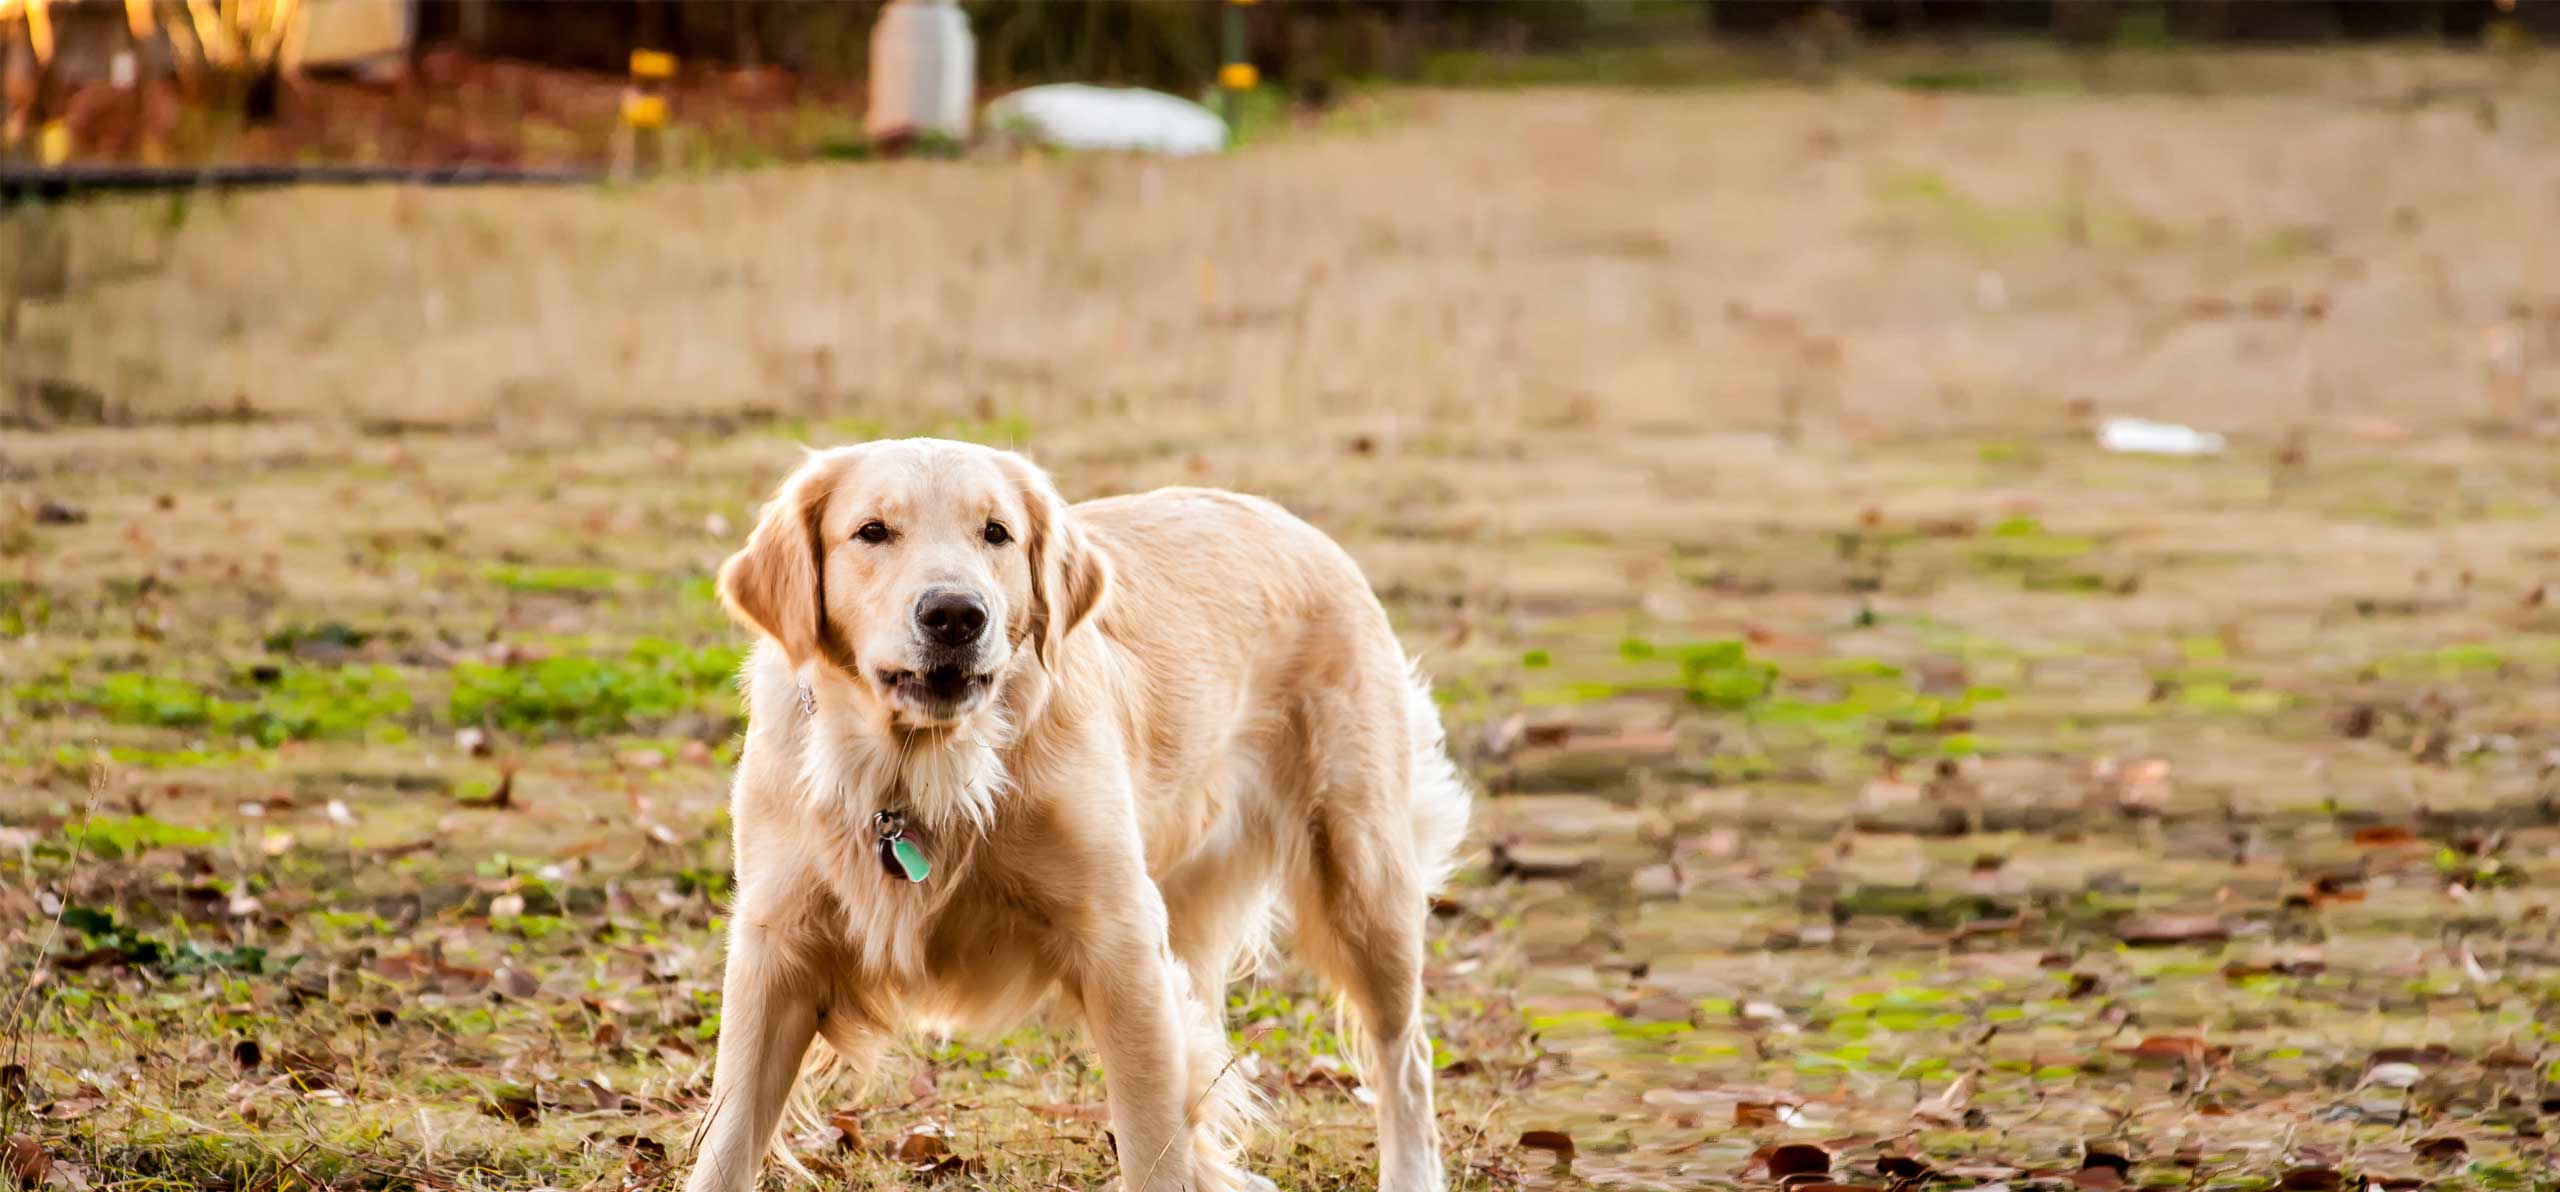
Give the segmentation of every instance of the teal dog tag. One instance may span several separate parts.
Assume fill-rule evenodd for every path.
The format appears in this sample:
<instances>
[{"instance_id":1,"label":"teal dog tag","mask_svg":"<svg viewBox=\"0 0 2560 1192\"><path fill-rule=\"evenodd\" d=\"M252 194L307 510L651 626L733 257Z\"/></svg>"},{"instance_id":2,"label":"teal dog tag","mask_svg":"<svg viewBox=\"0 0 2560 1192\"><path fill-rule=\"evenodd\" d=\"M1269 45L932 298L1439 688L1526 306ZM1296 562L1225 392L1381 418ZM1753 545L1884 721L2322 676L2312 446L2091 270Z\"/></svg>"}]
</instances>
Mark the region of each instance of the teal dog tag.
<instances>
[{"instance_id":1,"label":"teal dog tag","mask_svg":"<svg viewBox=\"0 0 2560 1192\"><path fill-rule=\"evenodd\" d=\"M921 848L912 841L900 835L888 842L890 856L895 864L910 882L920 883L928 877L931 871L930 862Z\"/></svg>"},{"instance_id":2,"label":"teal dog tag","mask_svg":"<svg viewBox=\"0 0 2560 1192\"><path fill-rule=\"evenodd\" d=\"M902 814L885 810L875 813L875 829L878 834L879 855L885 871L893 877L902 877L911 883L921 883L931 874L931 864L923 849L918 844L904 836Z\"/></svg>"}]
</instances>

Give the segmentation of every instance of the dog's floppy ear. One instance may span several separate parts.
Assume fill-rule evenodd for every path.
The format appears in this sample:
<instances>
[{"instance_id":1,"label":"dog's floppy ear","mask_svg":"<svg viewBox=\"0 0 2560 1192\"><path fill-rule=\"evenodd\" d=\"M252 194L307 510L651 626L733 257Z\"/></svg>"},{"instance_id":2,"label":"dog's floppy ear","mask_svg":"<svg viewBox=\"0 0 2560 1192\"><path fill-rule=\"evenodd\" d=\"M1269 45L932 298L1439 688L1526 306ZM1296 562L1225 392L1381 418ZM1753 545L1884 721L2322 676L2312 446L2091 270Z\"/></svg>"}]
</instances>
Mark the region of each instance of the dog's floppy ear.
<instances>
[{"instance_id":1,"label":"dog's floppy ear","mask_svg":"<svg viewBox=\"0 0 2560 1192\"><path fill-rule=\"evenodd\" d=\"M823 651L824 618L819 521L825 501L841 474L841 465L815 456L787 479L765 507L744 548L729 558L720 569L716 586L723 604L733 617L779 644L795 670Z\"/></svg>"},{"instance_id":2,"label":"dog's floppy ear","mask_svg":"<svg viewBox=\"0 0 2560 1192\"><path fill-rule=\"evenodd\" d=\"M1062 498L1045 472L1017 453L1000 453L1001 464L1013 477L1026 507L1029 524L1025 538L1027 558L1032 574L1032 599L1028 630L1043 666L1055 666L1056 651L1065 638L1097 612L1108 597L1112 572L1106 553L1074 523Z\"/></svg>"}]
</instances>

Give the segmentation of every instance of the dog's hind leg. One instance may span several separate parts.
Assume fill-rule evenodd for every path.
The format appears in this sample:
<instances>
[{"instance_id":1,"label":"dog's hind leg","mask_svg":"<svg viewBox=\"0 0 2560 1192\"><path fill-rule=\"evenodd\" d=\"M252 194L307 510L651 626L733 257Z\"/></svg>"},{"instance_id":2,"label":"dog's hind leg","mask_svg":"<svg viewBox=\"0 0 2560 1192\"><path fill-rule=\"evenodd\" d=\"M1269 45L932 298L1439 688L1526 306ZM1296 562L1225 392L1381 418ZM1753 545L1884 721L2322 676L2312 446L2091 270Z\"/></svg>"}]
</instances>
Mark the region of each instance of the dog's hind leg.
<instances>
[{"instance_id":1,"label":"dog's hind leg","mask_svg":"<svg viewBox=\"0 0 2560 1192\"><path fill-rule=\"evenodd\" d=\"M1187 1044L1188 1110L1202 1192L1241 1192L1270 1186L1237 1166L1247 1138L1261 1118L1262 1104L1248 1070L1238 1065L1229 1047L1226 1006L1228 985L1242 964L1249 964L1267 937L1271 898L1267 872L1244 872L1221 864L1203 875L1217 888L1171 886L1167 898L1191 894L1175 920L1170 940L1190 1007Z\"/></svg>"},{"instance_id":2,"label":"dog's hind leg","mask_svg":"<svg viewBox=\"0 0 2560 1192\"><path fill-rule=\"evenodd\" d=\"M1445 1186L1433 1106L1431 1051L1421 1013L1427 899L1445 871L1466 817L1466 795L1440 751L1438 721L1426 695L1413 699L1407 679L1397 705L1381 708L1373 683L1356 683L1311 697L1306 714L1307 747L1296 794L1306 815L1303 841L1293 851L1288 883L1295 951L1330 980L1352 1011L1362 1080L1377 1098L1381 1192L1436 1192Z\"/></svg>"}]
</instances>

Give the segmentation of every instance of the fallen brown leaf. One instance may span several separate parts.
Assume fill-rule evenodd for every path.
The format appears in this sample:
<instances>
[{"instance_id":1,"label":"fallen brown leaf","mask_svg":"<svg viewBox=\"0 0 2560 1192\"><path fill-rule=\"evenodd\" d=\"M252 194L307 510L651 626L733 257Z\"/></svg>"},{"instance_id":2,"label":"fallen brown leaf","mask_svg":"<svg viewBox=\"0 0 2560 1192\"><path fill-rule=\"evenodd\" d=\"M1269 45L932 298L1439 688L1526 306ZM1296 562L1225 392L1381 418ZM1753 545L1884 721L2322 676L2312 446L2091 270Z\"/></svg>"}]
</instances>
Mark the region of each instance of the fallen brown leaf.
<instances>
[{"instance_id":1,"label":"fallen brown leaf","mask_svg":"<svg viewBox=\"0 0 2560 1192\"><path fill-rule=\"evenodd\" d=\"M2202 1039L2189 1036L2147 1036L2134 1045L2114 1047L2110 1049L2117 1054L2143 1058L2171 1058L2193 1061L2218 1061L2230 1055L2230 1047L2209 1045Z\"/></svg>"},{"instance_id":2,"label":"fallen brown leaf","mask_svg":"<svg viewBox=\"0 0 2560 1192\"><path fill-rule=\"evenodd\" d=\"M483 1112L521 1126L528 1126L538 1121L541 1115L540 1103L533 1091L511 1086L496 1090L481 1106Z\"/></svg>"},{"instance_id":3,"label":"fallen brown leaf","mask_svg":"<svg viewBox=\"0 0 2560 1192\"><path fill-rule=\"evenodd\" d=\"M1832 1170L1832 1156L1823 1147L1808 1143L1790 1143L1769 1149L1764 1160L1767 1172L1772 1179L1784 1180L1792 1176L1827 1174Z\"/></svg>"},{"instance_id":4,"label":"fallen brown leaf","mask_svg":"<svg viewBox=\"0 0 2560 1192\"><path fill-rule=\"evenodd\" d=\"M913 1164L931 1164L950 1157L952 1153L948 1141L934 1124L929 1123L907 1132L890 1150L890 1156L899 1162Z\"/></svg>"},{"instance_id":5,"label":"fallen brown leaf","mask_svg":"<svg viewBox=\"0 0 2560 1192\"><path fill-rule=\"evenodd\" d=\"M2092 1145L2085 1148L2080 1168L2070 1177L2075 1186L2085 1189L2102 1190L2121 1187L2129 1177L2132 1164L2127 1155L2104 1146Z\"/></svg>"},{"instance_id":6,"label":"fallen brown leaf","mask_svg":"<svg viewBox=\"0 0 2560 1192\"><path fill-rule=\"evenodd\" d=\"M1971 1072L1959 1074L1938 1096L1913 1107L1913 1116L1927 1120L1952 1125L1962 1122L1980 1083L1979 1074Z\"/></svg>"},{"instance_id":7,"label":"fallen brown leaf","mask_svg":"<svg viewBox=\"0 0 2560 1192\"><path fill-rule=\"evenodd\" d=\"M2440 1163L2452 1162L2466 1156L2470 1149L2466 1140L2456 1136L2438 1135L2423 1139L2415 1144L2414 1151L2418 1157L2429 1162Z\"/></svg>"},{"instance_id":8,"label":"fallen brown leaf","mask_svg":"<svg viewBox=\"0 0 2560 1192\"><path fill-rule=\"evenodd\" d=\"M497 988L515 1000L528 1000L540 993L539 981L529 971L519 968L509 967L497 971L494 983Z\"/></svg>"},{"instance_id":9,"label":"fallen brown leaf","mask_svg":"<svg viewBox=\"0 0 2560 1192\"><path fill-rule=\"evenodd\" d=\"M1636 756L1656 756L1669 754L1677 750L1678 736L1669 730L1621 729L1607 734L1570 734L1563 744L1568 752L1622 754Z\"/></svg>"},{"instance_id":10,"label":"fallen brown leaf","mask_svg":"<svg viewBox=\"0 0 2560 1192\"><path fill-rule=\"evenodd\" d=\"M1522 1149L1541 1150L1550 1153L1558 1166L1566 1166L1571 1164L1576 1154L1576 1145L1570 1135L1562 1131L1543 1129L1534 1129L1522 1133L1517 1144Z\"/></svg>"},{"instance_id":11,"label":"fallen brown leaf","mask_svg":"<svg viewBox=\"0 0 2560 1192\"><path fill-rule=\"evenodd\" d=\"M26 1135L15 1135L8 1140L5 1156L5 1169L19 1185L31 1187L41 1184L52 1170L53 1160L38 1139Z\"/></svg>"},{"instance_id":12,"label":"fallen brown leaf","mask_svg":"<svg viewBox=\"0 0 2560 1192\"><path fill-rule=\"evenodd\" d=\"M1492 871L1498 877L1532 879L1569 877L1581 872L1589 863L1588 858L1566 846L1495 841L1492 846Z\"/></svg>"},{"instance_id":13,"label":"fallen brown leaf","mask_svg":"<svg viewBox=\"0 0 2560 1192\"><path fill-rule=\"evenodd\" d=\"M1052 1121L1070 1121L1089 1124L1106 1124L1110 1121L1107 1104L1096 1102L1081 1103L1049 1103L1032 1105L1031 1112L1035 1115Z\"/></svg>"},{"instance_id":14,"label":"fallen brown leaf","mask_svg":"<svg viewBox=\"0 0 2560 1192\"><path fill-rule=\"evenodd\" d=\"M2167 946L2193 942L2226 940L2231 934L2230 925L2216 915L2135 915L2120 921L2115 931L2120 941L2132 946Z\"/></svg>"}]
</instances>

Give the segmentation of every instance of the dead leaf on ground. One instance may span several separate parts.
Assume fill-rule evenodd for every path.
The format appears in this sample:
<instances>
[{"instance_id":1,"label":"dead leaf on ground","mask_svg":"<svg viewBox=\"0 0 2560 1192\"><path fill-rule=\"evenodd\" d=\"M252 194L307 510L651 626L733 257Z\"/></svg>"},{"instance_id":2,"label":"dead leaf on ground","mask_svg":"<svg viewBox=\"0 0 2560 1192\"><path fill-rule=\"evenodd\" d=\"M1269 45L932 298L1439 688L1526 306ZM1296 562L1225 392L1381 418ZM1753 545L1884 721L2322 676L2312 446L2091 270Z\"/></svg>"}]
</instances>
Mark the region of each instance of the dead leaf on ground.
<instances>
[{"instance_id":1,"label":"dead leaf on ground","mask_svg":"<svg viewBox=\"0 0 2560 1192\"><path fill-rule=\"evenodd\" d=\"M482 1104L482 1112L520 1126L530 1126L540 1119L541 1111L539 1100L533 1091L514 1086L505 1086L493 1092Z\"/></svg>"},{"instance_id":2,"label":"dead leaf on ground","mask_svg":"<svg viewBox=\"0 0 2560 1192\"><path fill-rule=\"evenodd\" d=\"M1570 877L1583 871L1590 862L1585 850L1566 845L1503 842L1497 841L1492 844L1492 872L1498 878L1538 879Z\"/></svg>"},{"instance_id":3,"label":"dead leaf on ground","mask_svg":"<svg viewBox=\"0 0 2560 1192\"><path fill-rule=\"evenodd\" d=\"M2470 1149L2466 1140L2456 1136L2438 1135L2423 1139L2415 1144L2414 1151L2419 1158L2432 1163L2446 1163L2460 1159L2467 1155Z\"/></svg>"},{"instance_id":4,"label":"dead leaf on ground","mask_svg":"<svg viewBox=\"0 0 2560 1192\"><path fill-rule=\"evenodd\" d=\"M1539 1150L1549 1152L1558 1166L1570 1165L1576 1154L1576 1145L1571 1136L1563 1131L1542 1129L1534 1129L1522 1133L1517 1144L1522 1149Z\"/></svg>"},{"instance_id":5,"label":"dead leaf on ground","mask_svg":"<svg viewBox=\"0 0 2560 1192\"><path fill-rule=\"evenodd\" d=\"M827 1124L839 1133L838 1143L841 1149L848 1151L859 1151L865 1149L866 1145L858 1114L847 1112L838 1112L827 1117Z\"/></svg>"},{"instance_id":6,"label":"dead leaf on ground","mask_svg":"<svg viewBox=\"0 0 2560 1192\"><path fill-rule=\"evenodd\" d=\"M1769 1148L1763 1161L1771 1179L1782 1180L1795 1176L1828 1174L1832 1169L1832 1156L1824 1147L1808 1143L1791 1143Z\"/></svg>"},{"instance_id":7,"label":"dead leaf on ground","mask_svg":"<svg viewBox=\"0 0 2560 1192\"><path fill-rule=\"evenodd\" d=\"M1773 1101L1737 1101L1734 1106L1734 1124L1737 1128L1748 1129L1763 1128L1779 1124L1787 1114L1788 1107L1782 1103Z\"/></svg>"},{"instance_id":8,"label":"dead leaf on ground","mask_svg":"<svg viewBox=\"0 0 2560 1192\"><path fill-rule=\"evenodd\" d=\"M1609 733L1571 733L1563 744L1567 752L1620 754L1634 756L1661 756L1674 752L1678 744L1677 734L1669 730L1652 730L1623 728Z\"/></svg>"},{"instance_id":9,"label":"dead leaf on ground","mask_svg":"<svg viewBox=\"0 0 2560 1192\"><path fill-rule=\"evenodd\" d=\"M635 1163L663 1163L668 1155L665 1144L645 1135L633 1133L616 1136L612 1141L630 1151Z\"/></svg>"},{"instance_id":10,"label":"dead leaf on ground","mask_svg":"<svg viewBox=\"0 0 2560 1192\"><path fill-rule=\"evenodd\" d=\"M2189 1036L2147 1036L2134 1045L2109 1048L2117 1054L2140 1058L2171 1058L2196 1062L2217 1062L2229 1057L2230 1047L2211 1045L2200 1038Z\"/></svg>"},{"instance_id":11,"label":"dead leaf on ground","mask_svg":"<svg viewBox=\"0 0 2560 1192\"><path fill-rule=\"evenodd\" d=\"M2134 915L2120 921L2116 929L2117 939L2130 946L2170 946L2184 943L2227 940L2231 933L2230 925L2217 915Z\"/></svg>"},{"instance_id":12,"label":"dead leaf on ground","mask_svg":"<svg viewBox=\"0 0 2560 1192\"><path fill-rule=\"evenodd\" d=\"M2071 1178L2074 1185L2082 1189L2101 1190L2121 1187L2129 1179L2132 1163L2127 1155L2111 1146L2092 1144L2085 1147L2081 1165Z\"/></svg>"},{"instance_id":13,"label":"dead leaf on ground","mask_svg":"<svg viewBox=\"0 0 2560 1192\"><path fill-rule=\"evenodd\" d=\"M946 1157L918 1171L918 1176L929 1181L955 1175L981 1175L985 1169L983 1161L973 1157L955 1156Z\"/></svg>"},{"instance_id":14,"label":"dead leaf on ground","mask_svg":"<svg viewBox=\"0 0 2560 1192\"><path fill-rule=\"evenodd\" d=\"M2284 1173L2281 1186L2289 1192L2340 1192L2344 1179L2338 1167L2323 1165L2303 1165L2290 1168Z\"/></svg>"},{"instance_id":15,"label":"dead leaf on ground","mask_svg":"<svg viewBox=\"0 0 2560 1192\"><path fill-rule=\"evenodd\" d=\"M39 1140L26 1134L11 1137L6 1148L5 1165L8 1172L21 1186L34 1186L43 1182L52 1169L53 1161Z\"/></svg>"},{"instance_id":16,"label":"dead leaf on ground","mask_svg":"<svg viewBox=\"0 0 2560 1192\"><path fill-rule=\"evenodd\" d=\"M509 997L520 1001L534 998L540 991L539 980L526 969L508 967L498 971L494 984Z\"/></svg>"},{"instance_id":17,"label":"dead leaf on ground","mask_svg":"<svg viewBox=\"0 0 2560 1192\"><path fill-rule=\"evenodd\" d=\"M952 1153L949 1143L938 1124L927 1123L909 1131L890 1149L890 1157L902 1163L913 1164L934 1164L951 1157Z\"/></svg>"},{"instance_id":18,"label":"dead leaf on ground","mask_svg":"<svg viewBox=\"0 0 2560 1192\"><path fill-rule=\"evenodd\" d=\"M2165 759L2145 758L2124 765L2117 791L2117 805L2121 811L2156 813L2168 804L2175 792L2170 778L2171 764Z\"/></svg>"},{"instance_id":19,"label":"dead leaf on ground","mask_svg":"<svg viewBox=\"0 0 2560 1192\"><path fill-rule=\"evenodd\" d=\"M2286 895L2285 906L2295 909L2316 909L2332 905L2360 903L2366 898L2366 891L2361 882L2348 875L2338 874L2322 874L2314 877L2306 887Z\"/></svg>"},{"instance_id":20,"label":"dead leaf on ground","mask_svg":"<svg viewBox=\"0 0 2560 1192\"><path fill-rule=\"evenodd\" d=\"M1979 1074L1967 1072L1957 1076L1939 1095L1914 1107L1913 1116L1926 1120L1953 1125L1962 1122L1980 1083Z\"/></svg>"},{"instance_id":21,"label":"dead leaf on ground","mask_svg":"<svg viewBox=\"0 0 2560 1192\"><path fill-rule=\"evenodd\" d=\"M1054 1121L1068 1121L1089 1124L1108 1124L1109 1114L1107 1104L1098 1102L1081 1103L1050 1103L1033 1105L1030 1110L1035 1116Z\"/></svg>"},{"instance_id":22,"label":"dead leaf on ground","mask_svg":"<svg viewBox=\"0 0 2560 1192\"><path fill-rule=\"evenodd\" d=\"M2222 972L2227 981L2238 982L2265 976L2308 976L2317 975L2325 971L2325 961L2317 955L2306 955L2279 956L2265 961L2232 962L2225 965Z\"/></svg>"}]
</instances>

